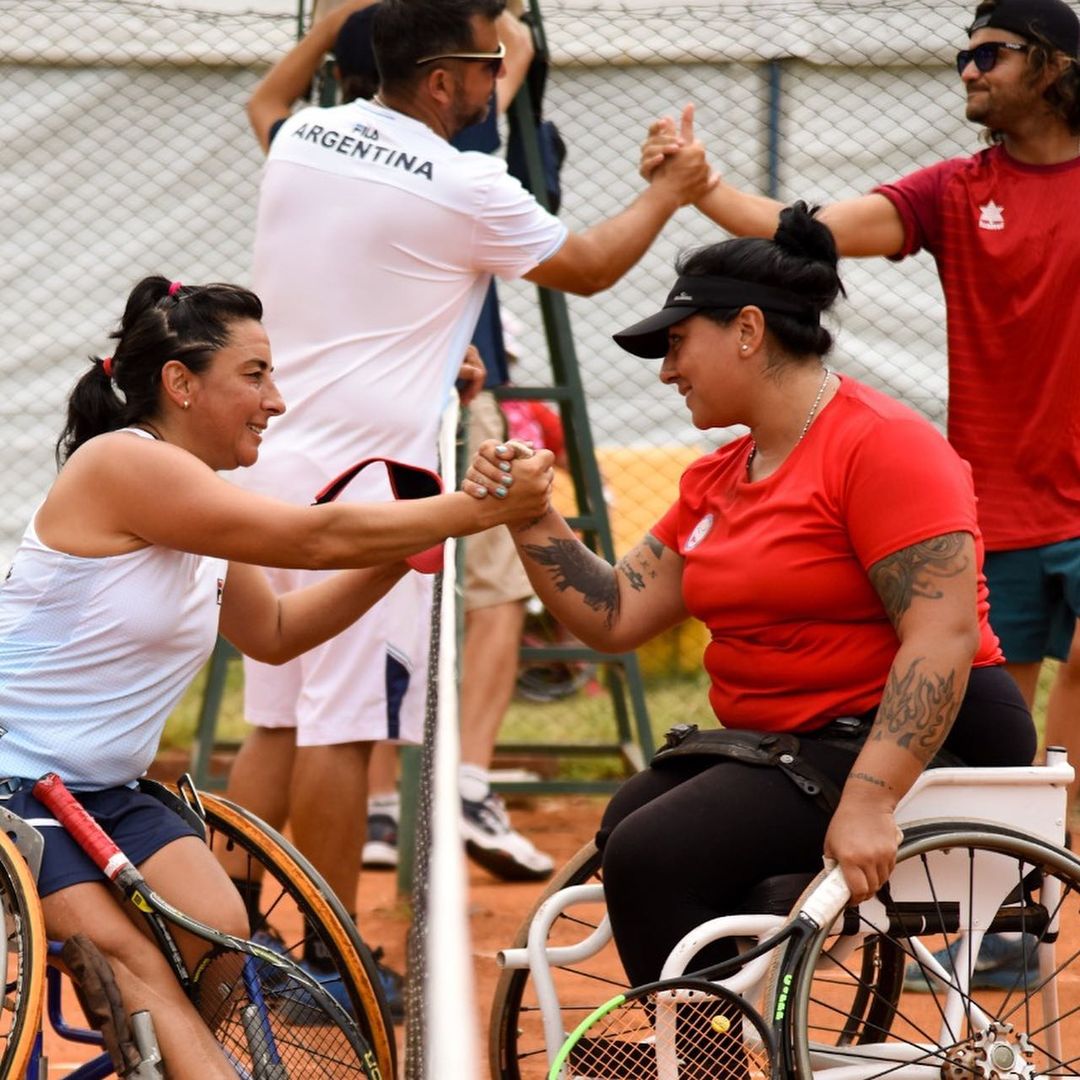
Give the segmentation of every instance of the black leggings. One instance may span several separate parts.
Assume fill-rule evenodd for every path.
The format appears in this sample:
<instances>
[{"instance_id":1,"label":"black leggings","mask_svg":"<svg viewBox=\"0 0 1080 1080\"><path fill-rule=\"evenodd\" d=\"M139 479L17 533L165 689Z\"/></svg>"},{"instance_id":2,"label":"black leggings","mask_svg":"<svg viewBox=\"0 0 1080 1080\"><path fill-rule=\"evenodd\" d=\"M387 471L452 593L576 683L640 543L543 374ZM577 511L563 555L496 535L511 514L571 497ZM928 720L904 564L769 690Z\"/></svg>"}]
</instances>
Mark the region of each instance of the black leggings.
<instances>
[{"instance_id":1,"label":"black leggings","mask_svg":"<svg viewBox=\"0 0 1080 1080\"><path fill-rule=\"evenodd\" d=\"M819 871L829 816L779 769L711 758L687 758L637 774L619 788L606 810L596 840L603 853L605 894L616 944L632 986L656 979L670 950L685 933L709 919L739 911L742 899L755 884L775 875ZM944 746L969 766L1027 765L1037 749L1034 725L1015 683L1002 667L972 669L966 695ZM851 750L802 738L802 757L842 787L855 758ZM720 942L701 951L696 967L728 957L730 946Z\"/></svg>"}]
</instances>

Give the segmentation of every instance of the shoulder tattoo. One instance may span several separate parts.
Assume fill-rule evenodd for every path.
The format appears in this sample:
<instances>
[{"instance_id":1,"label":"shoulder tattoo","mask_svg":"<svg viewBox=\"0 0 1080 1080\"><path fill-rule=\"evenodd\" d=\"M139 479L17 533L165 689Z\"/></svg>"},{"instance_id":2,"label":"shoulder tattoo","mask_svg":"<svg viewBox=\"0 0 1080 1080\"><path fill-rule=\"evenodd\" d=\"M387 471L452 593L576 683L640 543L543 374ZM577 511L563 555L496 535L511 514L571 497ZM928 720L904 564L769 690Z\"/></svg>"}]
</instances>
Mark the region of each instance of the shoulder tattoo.
<instances>
[{"instance_id":1,"label":"shoulder tattoo","mask_svg":"<svg viewBox=\"0 0 1080 1080\"><path fill-rule=\"evenodd\" d=\"M970 557L965 553L967 533L957 532L942 535L902 549L878 561L869 570L870 580L878 594L892 623L896 626L915 598L938 599L944 596L940 582L966 571Z\"/></svg>"}]
</instances>

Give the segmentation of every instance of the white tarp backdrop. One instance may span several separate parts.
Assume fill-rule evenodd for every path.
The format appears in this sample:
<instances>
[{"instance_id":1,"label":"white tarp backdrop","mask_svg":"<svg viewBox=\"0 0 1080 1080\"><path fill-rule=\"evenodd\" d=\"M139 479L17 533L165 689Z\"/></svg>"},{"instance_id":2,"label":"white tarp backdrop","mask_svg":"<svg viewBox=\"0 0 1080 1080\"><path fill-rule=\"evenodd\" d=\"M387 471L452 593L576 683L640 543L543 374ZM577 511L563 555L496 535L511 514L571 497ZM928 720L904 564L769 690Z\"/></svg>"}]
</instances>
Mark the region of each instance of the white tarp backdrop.
<instances>
[{"instance_id":1,"label":"white tarp backdrop","mask_svg":"<svg viewBox=\"0 0 1080 1080\"><path fill-rule=\"evenodd\" d=\"M65 395L92 352L108 352L107 336L135 279L155 271L187 281L247 280L261 154L247 128L243 105L259 75L296 39L297 13L293 3L198 0L190 4L103 0L0 0L0 328L0 564L6 564L27 518L53 476L52 454ZM543 17L554 59L544 112L557 122L570 150L563 174L565 221L578 230L618 210L639 190L636 150L649 119L691 100L698 105L698 128L718 166L734 183L817 202L859 193L922 164L979 148L978 132L963 121L961 88L951 64L971 11L956 3L777 2L673 4L602 0L546 4ZM674 255L687 246L723 237L693 209L684 209L637 269L602 296L570 303L597 444L667 446L702 440L686 421L679 399L655 382L656 365L632 359L613 346L609 333L652 309L668 289ZM885 387L941 424L944 414L944 316L933 264L921 257L895 266L880 260L843 266L850 300L839 309L838 369ZM516 284L501 289L505 304L525 323L518 383L547 382L547 362L532 289Z\"/></svg>"}]
</instances>

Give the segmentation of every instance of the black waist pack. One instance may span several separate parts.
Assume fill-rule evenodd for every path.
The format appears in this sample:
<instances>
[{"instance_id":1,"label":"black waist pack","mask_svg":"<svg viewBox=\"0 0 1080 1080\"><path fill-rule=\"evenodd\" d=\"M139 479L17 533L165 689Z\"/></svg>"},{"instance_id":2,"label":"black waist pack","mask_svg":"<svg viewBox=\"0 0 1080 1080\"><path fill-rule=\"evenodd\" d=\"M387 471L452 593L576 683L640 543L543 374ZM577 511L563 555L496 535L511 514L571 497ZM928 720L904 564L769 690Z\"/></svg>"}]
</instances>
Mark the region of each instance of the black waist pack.
<instances>
[{"instance_id":1,"label":"black waist pack","mask_svg":"<svg viewBox=\"0 0 1080 1080\"><path fill-rule=\"evenodd\" d=\"M678 724L667 732L664 745L655 753L649 767L661 768L688 757L720 757L752 765L779 768L804 794L814 799L825 812L831 815L839 803L840 791L831 779L800 758L800 738L790 733L771 733L734 729L719 729L699 730L696 724ZM861 745L861 740L852 740L852 749L856 754Z\"/></svg>"}]
</instances>

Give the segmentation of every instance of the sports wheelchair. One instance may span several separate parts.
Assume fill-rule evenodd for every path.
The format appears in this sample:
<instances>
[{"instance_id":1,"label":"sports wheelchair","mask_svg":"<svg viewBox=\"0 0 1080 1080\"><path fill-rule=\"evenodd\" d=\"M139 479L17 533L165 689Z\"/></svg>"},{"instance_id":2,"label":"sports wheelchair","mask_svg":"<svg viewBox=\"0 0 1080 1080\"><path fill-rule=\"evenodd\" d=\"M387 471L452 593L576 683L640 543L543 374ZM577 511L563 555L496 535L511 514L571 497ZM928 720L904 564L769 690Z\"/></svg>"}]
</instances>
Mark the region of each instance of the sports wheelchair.
<instances>
[{"instance_id":1,"label":"sports wheelchair","mask_svg":"<svg viewBox=\"0 0 1080 1080\"><path fill-rule=\"evenodd\" d=\"M167 787L146 782L143 786L187 819L216 852L231 852L243 866L243 879L258 886L260 925L251 929L269 933L271 928L283 931L273 948L299 962L306 942L317 939L322 954L330 959L360 1034L375 1057L365 1072L391 1080L396 1074L395 1034L373 958L348 915L314 869L286 840L247 811L223 798L197 791L186 776L179 785ZM36 830L0 806L0 928L4 945L5 990L0 1017L0 1079L43 1080L49 1073L43 1050L42 1025L47 1020L54 1033L65 1041L102 1046L100 1032L70 1025L62 1013L63 973L52 960L60 955L60 945L46 940L42 910L35 889L36 869L40 862L41 839ZM67 1080L94 1080L114 1075L114 1065L108 1053L102 1053L67 1074ZM134 1032L148 1068L131 1076L160 1076L153 1063L152 1018L150 1027L136 1026ZM338 1075L331 1060L313 1061L304 1075ZM257 1078L274 1072L245 1066L237 1059L237 1076ZM223 1030L217 1036L227 1050L236 1033Z\"/></svg>"},{"instance_id":2,"label":"sports wheelchair","mask_svg":"<svg viewBox=\"0 0 1080 1080\"><path fill-rule=\"evenodd\" d=\"M733 1029L744 1044L732 1076L769 1079L765 1073L808 1080L1024 1080L1080 1076L1080 860L1064 848L1067 788L1074 774L1062 750L1051 749L1046 766L1006 768L940 768L926 771L897 808L897 821L904 833L894 874L875 898L853 906L838 870L770 879L757 887L745 913L714 919L693 930L672 950L660 978L669 979L693 969L693 958L706 942L732 938L740 955L712 978L753 1010L754 1020ZM568 1034L625 984L603 906L600 858L591 842L555 878L510 947L499 954L502 971L493 1004L490 1033L490 1075L498 1080L537 1080L551 1076L682 1076L677 1061L665 1069L638 1056L632 1069L593 1073L554 1064ZM1002 934L1022 956L1015 973L993 985L980 952L984 938ZM769 1033L770 1054L757 1055L763 1029Z\"/></svg>"}]
</instances>

